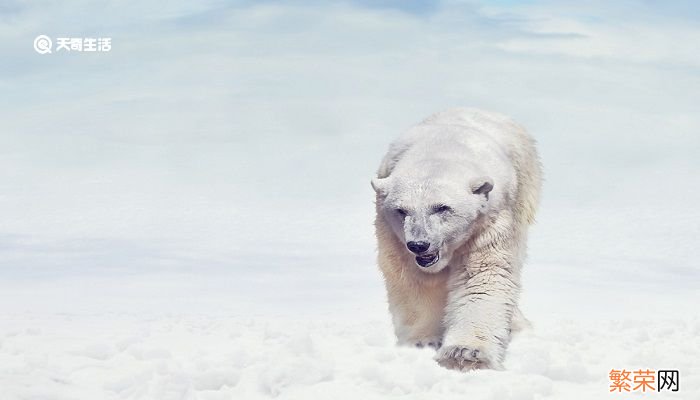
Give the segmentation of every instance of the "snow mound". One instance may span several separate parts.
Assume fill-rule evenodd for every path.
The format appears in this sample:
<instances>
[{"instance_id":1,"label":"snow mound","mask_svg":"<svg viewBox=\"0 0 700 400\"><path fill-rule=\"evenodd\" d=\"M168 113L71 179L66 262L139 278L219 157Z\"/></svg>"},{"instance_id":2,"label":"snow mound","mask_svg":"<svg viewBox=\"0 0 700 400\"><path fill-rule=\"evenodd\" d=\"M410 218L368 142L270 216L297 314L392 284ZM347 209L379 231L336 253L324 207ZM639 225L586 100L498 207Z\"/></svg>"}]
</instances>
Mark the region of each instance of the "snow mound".
<instances>
[{"instance_id":1,"label":"snow mound","mask_svg":"<svg viewBox=\"0 0 700 400\"><path fill-rule=\"evenodd\" d=\"M156 399L160 400L205 399L364 399L409 398L522 400L537 399L594 399L608 395L610 369L678 369L681 375L681 391L676 393L654 393L654 399L700 399L700 320L646 322L630 320L593 323L562 321L535 321L535 327L517 336L512 342L504 372L480 371L460 373L439 368L433 360L434 350L395 347L389 322L380 320L351 321L334 318L260 318L181 316L150 318L120 315L78 316L56 315L38 317L5 315L0 318L0 385L3 399Z\"/></svg>"}]
</instances>

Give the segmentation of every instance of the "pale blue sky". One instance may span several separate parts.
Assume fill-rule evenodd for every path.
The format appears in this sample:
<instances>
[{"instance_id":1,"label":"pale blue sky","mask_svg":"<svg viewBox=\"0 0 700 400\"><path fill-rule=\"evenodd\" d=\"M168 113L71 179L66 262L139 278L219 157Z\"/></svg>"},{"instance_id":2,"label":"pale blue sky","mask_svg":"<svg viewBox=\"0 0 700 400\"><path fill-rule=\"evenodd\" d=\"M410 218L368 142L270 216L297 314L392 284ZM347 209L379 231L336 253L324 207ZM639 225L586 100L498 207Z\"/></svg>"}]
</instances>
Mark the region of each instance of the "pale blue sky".
<instances>
[{"instance_id":1,"label":"pale blue sky","mask_svg":"<svg viewBox=\"0 0 700 400\"><path fill-rule=\"evenodd\" d=\"M697 282L697 250L692 240L698 233L700 122L697 103L700 93L700 8L693 2L544 2L537 1L447 2L220 2L85 1L3 2L0 6L0 196L0 274L7 277L133 274L165 270L270 271L322 268L334 271L373 271L372 192L368 183L389 141L402 130L431 113L452 106L476 106L509 114L526 126L538 140L547 177L540 223L531 235L532 263L591 266L603 259L609 264L646 271L637 277L652 283L660 263L687 282ZM39 33L55 37L108 36L114 40L111 53L36 55L31 43ZM342 261L325 265L330 255Z\"/></svg>"}]
</instances>

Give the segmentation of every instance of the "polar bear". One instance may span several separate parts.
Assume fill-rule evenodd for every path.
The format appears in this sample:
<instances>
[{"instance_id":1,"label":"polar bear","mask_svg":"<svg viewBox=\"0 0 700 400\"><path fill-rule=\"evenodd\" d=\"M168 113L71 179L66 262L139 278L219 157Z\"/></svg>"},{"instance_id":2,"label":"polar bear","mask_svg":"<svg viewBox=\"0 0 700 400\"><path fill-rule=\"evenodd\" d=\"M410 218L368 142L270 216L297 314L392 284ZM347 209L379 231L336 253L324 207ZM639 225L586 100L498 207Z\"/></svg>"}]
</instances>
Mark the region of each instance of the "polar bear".
<instances>
[{"instance_id":1,"label":"polar bear","mask_svg":"<svg viewBox=\"0 0 700 400\"><path fill-rule=\"evenodd\" d=\"M433 346L437 351L435 358L440 365L452 369L465 370L481 368L502 369L506 349L512 333L528 325L518 307L521 268L525 257L528 226L534 221L541 185L541 167L533 138L520 126L504 115L468 108L456 108L435 114L411 128L391 144L372 183L376 196L376 233L378 244L378 263L384 277L395 333L400 345Z\"/></svg>"}]
</instances>

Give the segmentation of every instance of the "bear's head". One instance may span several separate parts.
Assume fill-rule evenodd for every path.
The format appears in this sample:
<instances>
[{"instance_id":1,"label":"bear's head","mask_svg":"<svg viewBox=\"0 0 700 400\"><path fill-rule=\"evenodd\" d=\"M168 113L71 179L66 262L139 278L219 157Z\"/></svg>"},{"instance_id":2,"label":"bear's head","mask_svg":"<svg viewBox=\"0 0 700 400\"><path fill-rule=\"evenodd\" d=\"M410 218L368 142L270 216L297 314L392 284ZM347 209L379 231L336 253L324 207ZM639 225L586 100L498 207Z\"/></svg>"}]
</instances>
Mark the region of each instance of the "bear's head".
<instances>
[{"instance_id":1,"label":"bear's head","mask_svg":"<svg viewBox=\"0 0 700 400\"><path fill-rule=\"evenodd\" d=\"M475 229L476 221L489 210L489 194L494 186L492 179L486 176L468 178L446 179L425 178L417 180L413 177L391 176L384 178L376 178L372 180L372 185L377 194L378 211L400 241L405 244L406 251L414 254L416 264L423 272L436 273L448 266L455 251L467 242Z\"/></svg>"}]
</instances>

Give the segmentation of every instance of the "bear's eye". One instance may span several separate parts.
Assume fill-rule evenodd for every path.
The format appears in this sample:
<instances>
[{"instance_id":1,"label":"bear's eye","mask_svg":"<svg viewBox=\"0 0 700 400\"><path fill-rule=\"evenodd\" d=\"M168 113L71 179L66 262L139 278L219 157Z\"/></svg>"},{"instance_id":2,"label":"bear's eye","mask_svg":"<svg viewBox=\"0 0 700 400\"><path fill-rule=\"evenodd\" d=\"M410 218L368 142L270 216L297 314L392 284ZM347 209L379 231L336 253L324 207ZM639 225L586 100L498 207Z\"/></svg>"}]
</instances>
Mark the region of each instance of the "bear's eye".
<instances>
[{"instance_id":1,"label":"bear's eye","mask_svg":"<svg viewBox=\"0 0 700 400\"><path fill-rule=\"evenodd\" d=\"M396 211L396 213L402 216L406 216L407 215L407 211L406 210L401 208L398 208L394 211Z\"/></svg>"},{"instance_id":2,"label":"bear's eye","mask_svg":"<svg viewBox=\"0 0 700 400\"><path fill-rule=\"evenodd\" d=\"M451 207L448 206L443 204L440 204L433 206L433 211L437 213L442 213L447 212L452 210Z\"/></svg>"}]
</instances>

